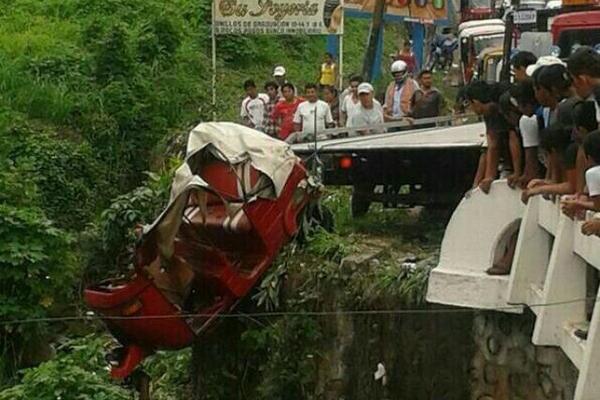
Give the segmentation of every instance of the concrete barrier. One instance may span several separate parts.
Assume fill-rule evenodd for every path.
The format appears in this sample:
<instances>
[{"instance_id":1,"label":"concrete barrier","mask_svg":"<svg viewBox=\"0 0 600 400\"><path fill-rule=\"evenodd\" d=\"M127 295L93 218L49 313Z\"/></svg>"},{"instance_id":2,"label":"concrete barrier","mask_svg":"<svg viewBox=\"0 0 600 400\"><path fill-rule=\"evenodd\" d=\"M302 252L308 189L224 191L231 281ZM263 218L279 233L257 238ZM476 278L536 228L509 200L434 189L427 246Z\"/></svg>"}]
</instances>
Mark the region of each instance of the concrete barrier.
<instances>
[{"instance_id":1,"label":"concrete barrier","mask_svg":"<svg viewBox=\"0 0 600 400\"><path fill-rule=\"evenodd\" d=\"M600 271L600 238L584 236L581 232L582 222L572 220L560 212L560 202L548 200L538 196L531 198L525 208L520 201L520 191L512 190L503 182L495 182L488 197L477 191L464 199L454 213L444 236L439 264L431 273L427 297L430 302L482 309L495 309L504 312L520 311L509 306L529 307L536 316L532 341L534 345L560 347L579 371L574 400L600 400L600 380L596 376L600 368L600 308L598 304L598 287L592 299L596 301L590 321L586 321L586 303L588 299L590 267ZM511 227L520 219L518 238L510 276L502 277L487 276L484 271L491 265ZM576 329L589 326L587 341L580 339L574 333ZM593 217L589 212L587 218Z\"/></svg>"},{"instance_id":2,"label":"concrete barrier","mask_svg":"<svg viewBox=\"0 0 600 400\"><path fill-rule=\"evenodd\" d=\"M468 197L464 198L454 212L447 227L442 244L439 263L430 276L427 297L428 302L485 309L507 308L506 296L509 282L508 276L489 276L485 272L498 256L498 252L512 231L517 229L525 207L520 200L520 192L509 188L504 180L493 182L490 193L486 195L478 189L473 190ZM510 312L522 312L519 306L506 310Z\"/></svg>"}]
</instances>

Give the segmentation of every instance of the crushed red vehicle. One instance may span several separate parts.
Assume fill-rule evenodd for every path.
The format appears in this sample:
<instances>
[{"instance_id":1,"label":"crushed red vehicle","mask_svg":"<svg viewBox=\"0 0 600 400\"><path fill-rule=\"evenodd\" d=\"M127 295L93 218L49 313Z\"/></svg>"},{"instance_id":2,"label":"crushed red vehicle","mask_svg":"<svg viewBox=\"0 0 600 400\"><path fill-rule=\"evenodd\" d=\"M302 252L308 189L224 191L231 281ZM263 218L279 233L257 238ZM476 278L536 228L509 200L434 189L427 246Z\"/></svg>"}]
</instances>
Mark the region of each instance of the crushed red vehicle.
<instances>
[{"instance_id":1,"label":"crushed red vehicle","mask_svg":"<svg viewBox=\"0 0 600 400\"><path fill-rule=\"evenodd\" d=\"M107 327L122 346L113 356L111 374L115 378L127 378L145 357L157 350L179 349L187 346L215 322L219 314L228 312L246 295L268 268L282 247L297 234L299 217L310 200L318 196L319 188L287 144L256 131L233 123L203 123L193 129L189 136L185 163L176 171L168 206L152 224L145 227L135 253L134 272L128 279L110 279L85 289L85 299L89 307L101 315Z\"/></svg>"}]
</instances>

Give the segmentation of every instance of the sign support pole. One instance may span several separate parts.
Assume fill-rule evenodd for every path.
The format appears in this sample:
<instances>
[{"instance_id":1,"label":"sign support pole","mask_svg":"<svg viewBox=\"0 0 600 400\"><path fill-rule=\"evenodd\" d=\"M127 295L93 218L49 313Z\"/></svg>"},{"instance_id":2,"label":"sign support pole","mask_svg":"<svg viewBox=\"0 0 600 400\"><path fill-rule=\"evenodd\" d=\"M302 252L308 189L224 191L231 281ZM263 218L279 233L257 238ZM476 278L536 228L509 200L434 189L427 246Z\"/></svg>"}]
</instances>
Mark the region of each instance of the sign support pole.
<instances>
[{"instance_id":1,"label":"sign support pole","mask_svg":"<svg viewBox=\"0 0 600 400\"><path fill-rule=\"evenodd\" d=\"M212 5L211 30L212 52L212 80L211 84L212 88L212 114L213 122L217 120L216 95L217 68L216 44L215 21L215 3L213 0Z\"/></svg>"},{"instance_id":2,"label":"sign support pole","mask_svg":"<svg viewBox=\"0 0 600 400\"><path fill-rule=\"evenodd\" d=\"M339 80L338 82L339 88L338 88L340 92L343 91L344 87L344 77L343 72L344 74L343 63L343 34L339 35L339 61L338 72Z\"/></svg>"},{"instance_id":3,"label":"sign support pole","mask_svg":"<svg viewBox=\"0 0 600 400\"><path fill-rule=\"evenodd\" d=\"M368 82L372 80L374 73L374 67L373 62L376 58L377 52L379 33L382 28L385 11L385 0L376 0L373 12L367 47L363 61L363 79Z\"/></svg>"},{"instance_id":4,"label":"sign support pole","mask_svg":"<svg viewBox=\"0 0 600 400\"><path fill-rule=\"evenodd\" d=\"M338 71L339 81L338 85L340 94L344 89L344 35L346 32L346 12L344 8L344 0L341 0L340 4L342 8L342 27L341 25L342 32L339 36L339 40L340 42L338 47L340 53L338 63L339 61Z\"/></svg>"},{"instance_id":5,"label":"sign support pole","mask_svg":"<svg viewBox=\"0 0 600 400\"><path fill-rule=\"evenodd\" d=\"M341 94L344 88L344 77L343 73L344 73L343 65L344 57L343 58L344 50L344 45L343 47L345 26L344 27L345 19L345 14L343 6L344 6L343 1L341 3L342 10L341 23L341 32L342 32L339 36L338 41L339 39L338 52L339 50L338 61L339 65L338 66L338 83L339 87L338 89Z\"/></svg>"},{"instance_id":6,"label":"sign support pole","mask_svg":"<svg viewBox=\"0 0 600 400\"><path fill-rule=\"evenodd\" d=\"M413 51L415 55L416 61L416 69L421 70L423 65L424 57L425 30L424 24L416 22L418 23L412 23L412 31Z\"/></svg>"}]
</instances>

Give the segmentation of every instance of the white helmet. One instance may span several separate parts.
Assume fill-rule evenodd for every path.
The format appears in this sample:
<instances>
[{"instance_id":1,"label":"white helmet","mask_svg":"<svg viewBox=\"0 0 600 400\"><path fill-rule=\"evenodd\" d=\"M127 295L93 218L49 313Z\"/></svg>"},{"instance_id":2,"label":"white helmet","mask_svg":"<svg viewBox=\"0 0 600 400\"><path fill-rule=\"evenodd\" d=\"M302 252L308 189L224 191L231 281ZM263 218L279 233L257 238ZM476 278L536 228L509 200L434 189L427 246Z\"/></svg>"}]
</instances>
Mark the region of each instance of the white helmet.
<instances>
[{"instance_id":1,"label":"white helmet","mask_svg":"<svg viewBox=\"0 0 600 400\"><path fill-rule=\"evenodd\" d=\"M407 72L407 63L401 60L396 60L398 61L394 61L391 66L391 73L393 74L399 72Z\"/></svg>"}]
</instances>

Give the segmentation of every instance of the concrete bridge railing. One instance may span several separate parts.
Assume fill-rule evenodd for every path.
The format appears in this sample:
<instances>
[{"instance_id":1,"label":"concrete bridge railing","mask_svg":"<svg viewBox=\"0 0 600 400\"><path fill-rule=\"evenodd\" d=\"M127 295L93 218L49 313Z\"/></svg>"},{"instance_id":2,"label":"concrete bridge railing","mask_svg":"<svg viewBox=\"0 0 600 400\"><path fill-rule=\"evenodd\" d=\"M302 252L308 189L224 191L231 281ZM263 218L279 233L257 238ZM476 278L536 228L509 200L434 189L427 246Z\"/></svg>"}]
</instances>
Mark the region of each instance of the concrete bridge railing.
<instances>
[{"instance_id":1,"label":"concrete bridge railing","mask_svg":"<svg viewBox=\"0 0 600 400\"><path fill-rule=\"evenodd\" d=\"M560 200L551 201L538 196L531 198L526 207L520 203L520 191L509 189L505 182L494 182L490 195L485 196L477 191L461 202L449 223L443 240L439 264L431 273L427 297L430 302L482 309L494 309L504 312L520 312L524 306L530 308L537 317L531 342L539 346L559 346L580 371L574 400L589 400L600 399L600 378L596 376L600 371L600 308L597 304L598 288L594 288L590 298L590 271L600 270L600 238L581 234L582 221L575 221L560 213ZM498 277L485 275L485 270L491 266L511 234L518 220L518 238L510 275ZM580 339L573 332L588 325L589 329L587 340ZM590 321L587 320L586 304L595 303Z\"/></svg>"}]
</instances>

